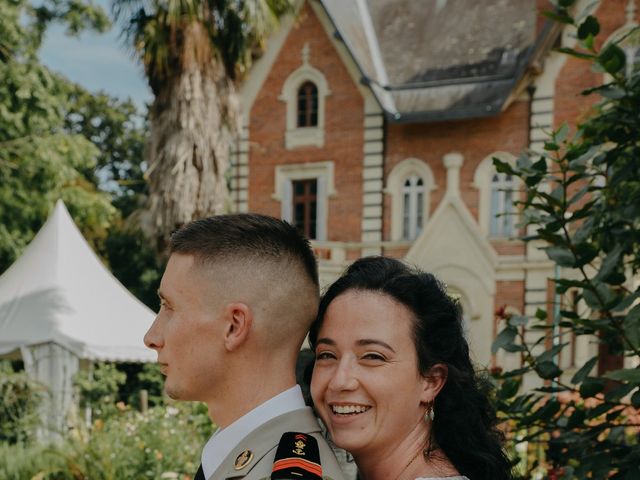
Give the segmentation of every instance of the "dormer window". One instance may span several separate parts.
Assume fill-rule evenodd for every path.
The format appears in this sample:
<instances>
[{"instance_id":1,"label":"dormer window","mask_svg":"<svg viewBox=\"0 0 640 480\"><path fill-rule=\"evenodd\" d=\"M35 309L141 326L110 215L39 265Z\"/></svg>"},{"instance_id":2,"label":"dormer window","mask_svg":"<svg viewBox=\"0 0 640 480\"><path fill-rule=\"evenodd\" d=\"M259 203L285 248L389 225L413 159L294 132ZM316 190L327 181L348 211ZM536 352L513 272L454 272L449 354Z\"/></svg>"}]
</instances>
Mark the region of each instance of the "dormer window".
<instances>
[{"instance_id":1,"label":"dormer window","mask_svg":"<svg viewBox=\"0 0 640 480\"><path fill-rule=\"evenodd\" d=\"M307 81L302 84L298 90L298 96L297 127L314 127L318 126L318 90L316 86L313 82Z\"/></svg>"},{"instance_id":2,"label":"dormer window","mask_svg":"<svg viewBox=\"0 0 640 480\"><path fill-rule=\"evenodd\" d=\"M323 73L310 64L310 48L306 43L302 50L302 65L290 74L284 82L279 99L286 104L286 130L284 134L285 148L291 150L300 147L314 146L320 148L324 146L325 136L325 111L326 97L331 94L327 81Z\"/></svg>"},{"instance_id":3,"label":"dormer window","mask_svg":"<svg viewBox=\"0 0 640 480\"><path fill-rule=\"evenodd\" d=\"M424 213L424 183L421 177L413 175L405 180L403 188L403 229L402 238L406 240L414 240L421 232L423 227Z\"/></svg>"},{"instance_id":4,"label":"dormer window","mask_svg":"<svg viewBox=\"0 0 640 480\"><path fill-rule=\"evenodd\" d=\"M517 189L514 179L511 175L503 173L494 173L492 177L491 186L490 225L489 232L491 237L511 237L515 235L514 221L515 209L514 200L515 202L514 193Z\"/></svg>"}]
</instances>

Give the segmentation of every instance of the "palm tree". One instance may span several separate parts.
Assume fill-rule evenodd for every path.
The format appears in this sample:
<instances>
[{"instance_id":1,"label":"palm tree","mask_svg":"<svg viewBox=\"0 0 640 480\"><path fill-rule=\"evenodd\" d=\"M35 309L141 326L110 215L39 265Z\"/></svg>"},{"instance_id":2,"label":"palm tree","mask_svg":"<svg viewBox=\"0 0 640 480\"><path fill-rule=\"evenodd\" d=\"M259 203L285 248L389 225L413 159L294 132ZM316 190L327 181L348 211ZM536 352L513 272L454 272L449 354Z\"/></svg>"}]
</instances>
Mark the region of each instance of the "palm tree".
<instances>
[{"instance_id":1,"label":"palm tree","mask_svg":"<svg viewBox=\"0 0 640 480\"><path fill-rule=\"evenodd\" d=\"M224 212L227 189L225 175L232 143L239 126L239 110L234 87L260 48L266 36L277 24L277 19L292 8L293 0L112 0L114 17L123 27L123 33L142 63L154 97L150 110L150 132L145 155L148 164L147 177L150 189L148 211L150 221L147 228L161 244L175 228L195 218Z\"/></svg>"}]
</instances>

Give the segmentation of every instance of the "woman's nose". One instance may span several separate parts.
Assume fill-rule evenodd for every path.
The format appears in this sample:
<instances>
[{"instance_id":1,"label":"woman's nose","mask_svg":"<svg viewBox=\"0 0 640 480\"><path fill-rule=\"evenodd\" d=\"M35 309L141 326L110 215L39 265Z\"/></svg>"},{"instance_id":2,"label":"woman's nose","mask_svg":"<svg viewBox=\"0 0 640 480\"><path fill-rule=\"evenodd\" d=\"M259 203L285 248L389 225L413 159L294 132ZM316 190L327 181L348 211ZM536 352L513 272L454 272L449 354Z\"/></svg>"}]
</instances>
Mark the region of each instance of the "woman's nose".
<instances>
[{"instance_id":1,"label":"woman's nose","mask_svg":"<svg viewBox=\"0 0 640 480\"><path fill-rule=\"evenodd\" d=\"M349 359L343 358L339 363L337 368L329 384L329 388L335 391L353 390L357 388L359 382L358 381L353 363Z\"/></svg>"}]
</instances>

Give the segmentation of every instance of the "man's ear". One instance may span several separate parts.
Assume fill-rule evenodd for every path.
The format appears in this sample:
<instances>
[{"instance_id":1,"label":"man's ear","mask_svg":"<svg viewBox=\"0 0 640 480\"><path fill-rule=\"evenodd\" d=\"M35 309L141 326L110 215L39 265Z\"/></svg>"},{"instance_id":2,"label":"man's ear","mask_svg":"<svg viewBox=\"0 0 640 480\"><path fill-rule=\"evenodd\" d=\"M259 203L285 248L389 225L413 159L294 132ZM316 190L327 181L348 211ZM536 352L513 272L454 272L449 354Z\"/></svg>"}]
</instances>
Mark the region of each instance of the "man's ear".
<instances>
[{"instance_id":1,"label":"man's ear","mask_svg":"<svg viewBox=\"0 0 640 480\"><path fill-rule=\"evenodd\" d=\"M448 368L446 364L435 364L423 378L423 391L421 397L421 402L428 403L433 402L447 381L448 372Z\"/></svg>"},{"instance_id":2,"label":"man's ear","mask_svg":"<svg viewBox=\"0 0 640 480\"><path fill-rule=\"evenodd\" d=\"M226 321L224 336L224 340L225 348L229 351L233 351L243 344L246 340L252 327L253 319L251 308L247 305L243 303L232 303L227 305L224 316Z\"/></svg>"}]
</instances>

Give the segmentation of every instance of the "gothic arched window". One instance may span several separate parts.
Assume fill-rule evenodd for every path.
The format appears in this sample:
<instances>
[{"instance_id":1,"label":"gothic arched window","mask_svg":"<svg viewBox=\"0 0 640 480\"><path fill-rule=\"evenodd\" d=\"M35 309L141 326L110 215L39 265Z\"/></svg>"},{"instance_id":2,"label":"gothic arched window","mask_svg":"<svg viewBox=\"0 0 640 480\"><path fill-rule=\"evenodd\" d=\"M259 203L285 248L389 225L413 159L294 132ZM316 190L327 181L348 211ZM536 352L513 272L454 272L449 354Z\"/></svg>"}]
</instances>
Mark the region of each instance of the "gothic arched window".
<instances>
[{"instance_id":1,"label":"gothic arched window","mask_svg":"<svg viewBox=\"0 0 640 480\"><path fill-rule=\"evenodd\" d=\"M425 191L423 179L416 175L412 175L405 179L402 190L403 208L403 221L402 238L406 240L413 240L421 233L424 221L424 197Z\"/></svg>"},{"instance_id":2,"label":"gothic arched window","mask_svg":"<svg viewBox=\"0 0 640 480\"><path fill-rule=\"evenodd\" d=\"M318 90L315 84L311 81L307 81L302 84L298 90L297 101L297 127L314 127L318 126Z\"/></svg>"}]
</instances>

